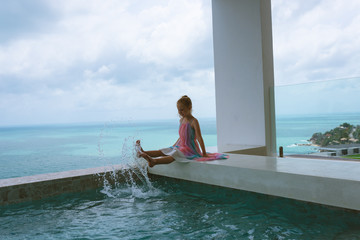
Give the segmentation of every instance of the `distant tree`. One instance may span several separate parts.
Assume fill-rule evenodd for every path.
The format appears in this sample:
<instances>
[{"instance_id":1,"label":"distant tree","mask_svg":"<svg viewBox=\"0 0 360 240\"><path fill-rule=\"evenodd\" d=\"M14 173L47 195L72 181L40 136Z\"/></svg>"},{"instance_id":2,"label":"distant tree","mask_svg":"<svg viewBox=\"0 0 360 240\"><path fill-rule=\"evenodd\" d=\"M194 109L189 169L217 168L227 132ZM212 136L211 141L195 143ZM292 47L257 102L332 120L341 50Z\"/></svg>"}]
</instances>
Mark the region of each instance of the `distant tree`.
<instances>
[{"instance_id":1,"label":"distant tree","mask_svg":"<svg viewBox=\"0 0 360 240\"><path fill-rule=\"evenodd\" d=\"M358 139L360 142L360 125L357 125L357 126L353 134L354 139Z\"/></svg>"},{"instance_id":2,"label":"distant tree","mask_svg":"<svg viewBox=\"0 0 360 240\"><path fill-rule=\"evenodd\" d=\"M346 122L340 125L340 126L325 132L324 134L320 132L314 133L311 138L310 141L314 144L316 144L322 146L327 146L331 144L348 143L349 143L350 135L352 132L353 137L360 140L360 125L356 126L356 127Z\"/></svg>"}]
</instances>

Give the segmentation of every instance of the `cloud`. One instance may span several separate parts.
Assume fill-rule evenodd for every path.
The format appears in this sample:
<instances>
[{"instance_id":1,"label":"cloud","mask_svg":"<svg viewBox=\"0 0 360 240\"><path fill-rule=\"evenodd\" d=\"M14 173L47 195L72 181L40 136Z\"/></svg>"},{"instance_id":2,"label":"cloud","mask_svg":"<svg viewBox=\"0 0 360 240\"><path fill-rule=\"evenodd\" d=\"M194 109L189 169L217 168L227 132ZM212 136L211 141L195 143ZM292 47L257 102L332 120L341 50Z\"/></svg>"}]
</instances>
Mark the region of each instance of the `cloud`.
<instances>
[{"instance_id":1,"label":"cloud","mask_svg":"<svg viewBox=\"0 0 360 240\"><path fill-rule=\"evenodd\" d=\"M68 89L52 88L39 88L36 93L28 94L4 94L0 101L0 107L3 111L4 116L12 116L11 124L19 124L23 123L23 119L27 119L27 123L66 122L81 122L108 121L112 120L117 121L127 121L133 119L140 119L144 120L155 119L173 119L177 118L176 100L185 94L191 97L193 102L195 116L207 117L211 117L215 115L215 87L213 69L208 69L188 72L177 76L167 75L155 72L144 79L124 85L117 84L115 80L105 76L111 72L112 66L102 66L95 73L87 70L84 73L85 80L75 84L73 88ZM0 123L6 123L7 118L2 118Z\"/></svg>"},{"instance_id":2,"label":"cloud","mask_svg":"<svg viewBox=\"0 0 360 240\"><path fill-rule=\"evenodd\" d=\"M0 19L3 24L0 29L0 107L1 115L0 124L87 121L100 121L119 118L146 119L177 118L175 102L182 95L186 94L193 98L194 105L194 115L202 117L215 116L215 100L213 66L211 4L209 0L171 0L167 1L113 0L102 1L98 0L35 0L30 2L19 0L3 2L0 12ZM315 1L285 0L273 0L273 23L275 82L279 85L358 76L360 72L358 65L360 58L359 0L350 0L345 3L338 0Z\"/></svg>"},{"instance_id":3,"label":"cloud","mask_svg":"<svg viewBox=\"0 0 360 240\"><path fill-rule=\"evenodd\" d=\"M204 16L204 11L201 2L185 1L169 1L167 6L157 6L141 11L138 17L141 27L139 30L142 34L136 38L135 44L130 47L129 57L139 57L141 61L159 64L162 65L171 66L175 64L183 66L191 59L193 47L195 45L199 45L205 38L209 36L208 32L212 29L209 25L209 21L205 21Z\"/></svg>"},{"instance_id":4,"label":"cloud","mask_svg":"<svg viewBox=\"0 0 360 240\"><path fill-rule=\"evenodd\" d=\"M199 105L209 101L214 101L214 88L204 84L214 80L211 73L213 65L211 31L211 7L209 1L137 1L93 0L61 1L45 0L36 2L39 9L34 16L22 1L17 1L18 7L6 5L2 9L10 8L17 9L18 13L11 13L1 18L7 20L24 16L22 23L14 26L17 30L12 33L7 29L0 30L3 35L7 35L7 42L0 42L0 109L5 116L0 123L21 122L25 119L29 122L87 121L114 118L121 113L137 118L165 118L177 116L173 103L182 94L192 94ZM176 114L165 114L169 110ZM204 116L209 116L208 112L203 111ZM214 115L214 107L210 112ZM208 95L202 95L205 91Z\"/></svg>"},{"instance_id":5,"label":"cloud","mask_svg":"<svg viewBox=\"0 0 360 240\"><path fill-rule=\"evenodd\" d=\"M52 22L56 20L58 16L55 11L54 11L45 4L43 0L34 0L30 1L16 0L10 1L4 1L1 3L0 14L0 44L6 44L12 40L17 38L24 37L28 37L32 36L37 33L42 31L50 26Z\"/></svg>"},{"instance_id":6,"label":"cloud","mask_svg":"<svg viewBox=\"0 0 360 240\"><path fill-rule=\"evenodd\" d=\"M47 78L67 69L76 64L90 64L110 55L126 56L128 58L133 58L137 61L170 67L180 66L189 68L186 63L191 60L194 48L200 46L204 39L208 38L211 31L211 26L208 18L204 13L203 7L200 1L169 1L148 9L138 9L132 13L125 11L129 1L106 1L106 5L99 1L64 1L60 2L48 1L50 7L56 8L61 17L53 23L50 29L28 37L16 39L7 45L0 47L0 64L5 67L0 68L0 74L10 74L33 79L38 78Z\"/></svg>"},{"instance_id":7,"label":"cloud","mask_svg":"<svg viewBox=\"0 0 360 240\"><path fill-rule=\"evenodd\" d=\"M275 73L276 85L316 81L359 76L360 70L357 66L360 59L360 31L358 24L360 17L360 2L355 0L349 1L345 4L341 1L336 0L318 1L314 2L306 1L291 1L273 0L273 23L274 55Z\"/></svg>"}]
</instances>

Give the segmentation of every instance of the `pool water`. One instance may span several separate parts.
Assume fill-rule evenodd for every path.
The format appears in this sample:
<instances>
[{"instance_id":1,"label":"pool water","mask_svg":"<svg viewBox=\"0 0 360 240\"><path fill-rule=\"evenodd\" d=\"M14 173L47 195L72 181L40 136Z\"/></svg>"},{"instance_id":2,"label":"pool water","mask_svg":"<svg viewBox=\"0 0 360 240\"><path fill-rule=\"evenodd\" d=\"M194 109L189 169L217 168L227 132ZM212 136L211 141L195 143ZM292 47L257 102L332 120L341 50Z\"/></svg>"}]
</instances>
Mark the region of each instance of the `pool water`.
<instances>
[{"instance_id":1,"label":"pool water","mask_svg":"<svg viewBox=\"0 0 360 240\"><path fill-rule=\"evenodd\" d=\"M341 210L292 200L235 190L166 178L157 178L152 180L150 184L142 183L127 184L123 183L114 188L106 188L74 194L66 194L61 196L38 201L0 207L0 233L1 239L360 239L360 213Z\"/></svg>"}]
</instances>

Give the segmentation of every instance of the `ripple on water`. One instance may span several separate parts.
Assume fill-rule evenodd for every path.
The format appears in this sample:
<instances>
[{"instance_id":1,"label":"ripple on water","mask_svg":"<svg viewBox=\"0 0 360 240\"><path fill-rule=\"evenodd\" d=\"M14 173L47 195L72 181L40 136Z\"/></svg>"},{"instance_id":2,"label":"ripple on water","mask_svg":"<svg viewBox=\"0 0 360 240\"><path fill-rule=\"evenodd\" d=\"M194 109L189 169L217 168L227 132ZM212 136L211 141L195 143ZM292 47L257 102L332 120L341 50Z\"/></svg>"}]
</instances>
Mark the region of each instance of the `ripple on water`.
<instances>
[{"instance_id":1,"label":"ripple on water","mask_svg":"<svg viewBox=\"0 0 360 240\"><path fill-rule=\"evenodd\" d=\"M349 212L301 202L251 193L187 182L168 179L159 179L146 186L142 181L132 185L120 184L114 187L73 194L67 194L54 198L9 206L0 208L0 234L3 239L19 239L23 238L36 239L94 238L113 239L262 239L360 239L360 213Z\"/></svg>"}]
</instances>

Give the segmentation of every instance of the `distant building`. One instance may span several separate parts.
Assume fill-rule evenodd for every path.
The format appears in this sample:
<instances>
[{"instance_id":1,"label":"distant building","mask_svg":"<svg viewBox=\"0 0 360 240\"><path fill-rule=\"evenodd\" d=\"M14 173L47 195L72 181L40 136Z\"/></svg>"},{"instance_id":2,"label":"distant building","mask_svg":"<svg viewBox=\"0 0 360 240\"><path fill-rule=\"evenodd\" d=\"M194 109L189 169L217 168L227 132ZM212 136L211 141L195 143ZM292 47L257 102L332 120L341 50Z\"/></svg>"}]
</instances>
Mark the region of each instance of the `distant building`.
<instances>
[{"instance_id":1,"label":"distant building","mask_svg":"<svg viewBox=\"0 0 360 240\"><path fill-rule=\"evenodd\" d=\"M321 155L334 156L339 156L352 155L359 154L360 152L360 144L341 144L337 145L330 145L325 147L321 147L319 148Z\"/></svg>"}]
</instances>

